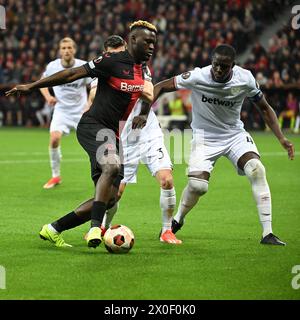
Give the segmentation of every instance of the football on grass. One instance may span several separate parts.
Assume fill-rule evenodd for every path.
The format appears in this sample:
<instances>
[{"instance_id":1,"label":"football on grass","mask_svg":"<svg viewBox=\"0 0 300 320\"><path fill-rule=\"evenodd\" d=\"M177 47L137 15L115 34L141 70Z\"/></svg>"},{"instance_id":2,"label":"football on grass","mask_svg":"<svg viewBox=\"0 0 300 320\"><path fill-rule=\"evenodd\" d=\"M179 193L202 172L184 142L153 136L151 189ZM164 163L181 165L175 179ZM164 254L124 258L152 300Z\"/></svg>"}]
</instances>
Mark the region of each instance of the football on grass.
<instances>
[{"instance_id":1,"label":"football on grass","mask_svg":"<svg viewBox=\"0 0 300 320\"><path fill-rule=\"evenodd\" d=\"M104 243L107 250L111 253L128 253L132 248L134 244L134 235L132 231L127 227L123 225L115 225L107 229L107 230L104 235Z\"/></svg>"}]
</instances>

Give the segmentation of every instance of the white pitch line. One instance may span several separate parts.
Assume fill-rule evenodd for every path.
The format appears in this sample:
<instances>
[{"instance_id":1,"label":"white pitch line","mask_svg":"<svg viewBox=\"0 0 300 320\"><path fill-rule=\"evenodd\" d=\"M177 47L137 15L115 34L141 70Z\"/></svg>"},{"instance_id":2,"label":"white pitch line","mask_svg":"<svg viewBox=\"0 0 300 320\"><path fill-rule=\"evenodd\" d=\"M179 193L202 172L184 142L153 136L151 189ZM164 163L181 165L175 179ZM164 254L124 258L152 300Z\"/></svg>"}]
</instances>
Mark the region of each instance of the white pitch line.
<instances>
[{"instance_id":1,"label":"white pitch line","mask_svg":"<svg viewBox=\"0 0 300 320\"><path fill-rule=\"evenodd\" d=\"M33 164L44 163L48 163L49 161L49 159L43 159L45 160L40 159L38 160L0 160L0 165L3 164ZM82 162L86 162L89 160L87 159L63 159L63 162L70 163Z\"/></svg>"},{"instance_id":2,"label":"white pitch line","mask_svg":"<svg viewBox=\"0 0 300 320\"><path fill-rule=\"evenodd\" d=\"M48 153L46 152L33 152L24 151L20 152L17 152L3 153L3 155L10 156L44 156L48 156ZM80 153L76 152L64 152L63 155L71 155L80 156Z\"/></svg>"},{"instance_id":3,"label":"white pitch line","mask_svg":"<svg viewBox=\"0 0 300 320\"><path fill-rule=\"evenodd\" d=\"M50 159L27 159L23 160L19 159L21 160L0 160L0 165L13 164L31 164L48 163ZM287 157L287 153L285 152L266 152L261 154L262 157ZM65 163L71 163L88 162L88 158L71 158L67 159L63 158L62 161ZM300 152L296 152L295 155L298 156L300 155ZM33 155L30 153L25 154L24 152L24 155L28 155L26 156ZM176 156L176 161L177 163L178 159ZM43 155L47 156L48 155L43 153ZM9 155L7 154L6 154L7 157ZM10 155L12 155L13 154L8 154Z\"/></svg>"}]
</instances>

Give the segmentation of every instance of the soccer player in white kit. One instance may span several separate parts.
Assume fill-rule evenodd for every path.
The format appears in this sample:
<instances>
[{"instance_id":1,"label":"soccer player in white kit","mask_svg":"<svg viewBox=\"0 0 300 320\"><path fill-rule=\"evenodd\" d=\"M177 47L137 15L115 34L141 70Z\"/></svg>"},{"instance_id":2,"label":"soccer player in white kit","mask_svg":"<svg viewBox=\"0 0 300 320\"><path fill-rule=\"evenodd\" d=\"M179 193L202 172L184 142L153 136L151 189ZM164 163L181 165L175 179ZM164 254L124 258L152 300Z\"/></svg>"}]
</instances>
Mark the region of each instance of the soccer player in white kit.
<instances>
[{"instance_id":1,"label":"soccer player in white kit","mask_svg":"<svg viewBox=\"0 0 300 320\"><path fill-rule=\"evenodd\" d=\"M225 156L232 162L240 175L246 175L250 181L259 216L263 231L260 244L283 245L286 244L273 234L272 228L271 197L264 166L260 160L260 156L252 137L245 130L240 117L240 113L243 102L246 97L250 99L261 112L265 122L271 129L283 147L288 153L288 157L292 160L294 156L294 148L292 143L286 139L279 127L278 121L275 112L268 103L250 71L235 65L235 48L224 44L215 48L212 55L212 64L203 68L198 68L158 83L154 88L154 102L162 92L169 92L185 88L191 90L192 110L192 122L193 138L191 144L191 151L188 172L188 183L183 191L178 210L172 223L172 229L175 234L183 225L186 214L195 206L201 196L207 192L210 175L218 158Z\"/></svg>"},{"instance_id":2,"label":"soccer player in white kit","mask_svg":"<svg viewBox=\"0 0 300 320\"><path fill-rule=\"evenodd\" d=\"M119 198L121 197L128 183L137 183L136 175L140 161L146 164L149 171L157 180L161 187L160 198L160 205L162 213L162 229L159 237L161 242L173 244L182 244L181 240L177 239L171 228L172 224L172 219L176 203L176 194L173 182L172 165L168 152L164 144L164 137L157 118L152 109L150 109L145 127L139 131L139 129L133 130L132 127L134 118L140 114L142 106L142 101L140 98L137 102L122 129L121 137L124 163L124 176L119 188ZM119 36L112 36L107 39L105 46L106 52L116 52L126 50ZM118 201L114 206L106 211L101 227L103 235L109 227L114 216L118 209ZM88 100L89 104L91 104L97 88L98 79L94 79L91 85L91 89ZM147 67L148 81L152 81L150 71ZM120 46L116 45L120 42Z\"/></svg>"},{"instance_id":3,"label":"soccer player in white kit","mask_svg":"<svg viewBox=\"0 0 300 320\"><path fill-rule=\"evenodd\" d=\"M51 179L42 187L45 189L50 189L61 183L60 169L61 155L61 136L69 134L71 129L75 130L80 119L87 101L87 87L93 79L89 78L83 78L70 83L53 87L55 97L50 94L48 88L41 88L40 90L48 104L54 107L54 111L50 125L50 133L49 152L52 175ZM59 50L60 58L53 61L47 65L42 77L47 77L55 73L69 68L82 66L86 61L75 58L76 48L75 42L71 38L67 37L59 41Z\"/></svg>"}]
</instances>

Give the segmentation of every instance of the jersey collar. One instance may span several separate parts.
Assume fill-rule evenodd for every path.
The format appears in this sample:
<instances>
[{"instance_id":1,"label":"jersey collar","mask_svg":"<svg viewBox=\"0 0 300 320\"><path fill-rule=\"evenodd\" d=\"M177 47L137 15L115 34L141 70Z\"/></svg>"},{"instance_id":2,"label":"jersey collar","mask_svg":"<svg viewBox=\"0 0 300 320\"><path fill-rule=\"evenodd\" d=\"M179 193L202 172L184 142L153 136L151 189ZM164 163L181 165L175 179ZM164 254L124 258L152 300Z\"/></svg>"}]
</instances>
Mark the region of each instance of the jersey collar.
<instances>
[{"instance_id":1,"label":"jersey collar","mask_svg":"<svg viewBox=\"0 0 300 320\"><path fill-rule=\"evenodd\" d=\"M212 67L210 70L210 71L213 81L214 81L218 83L225 83L231 80L233 75L233 70L231 70L231 71L227 78L222 81L220 81L216 80L212 71Z\"/></svg>"}]
</instances>

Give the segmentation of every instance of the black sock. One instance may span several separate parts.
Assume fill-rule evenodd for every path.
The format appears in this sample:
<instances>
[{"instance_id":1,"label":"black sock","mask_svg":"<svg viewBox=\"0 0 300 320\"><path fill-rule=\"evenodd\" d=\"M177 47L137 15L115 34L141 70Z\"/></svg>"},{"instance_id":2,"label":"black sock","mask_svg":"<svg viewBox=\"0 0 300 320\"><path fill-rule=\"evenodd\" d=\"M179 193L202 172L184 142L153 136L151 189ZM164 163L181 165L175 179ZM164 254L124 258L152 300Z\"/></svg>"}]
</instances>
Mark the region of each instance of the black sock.
<instances>
[{"instance_id":1,"label":"black sock","mask_svg":"<svg viewBox=\"0 0 300 320\"><path fill-rule=\"evenodd\" d=\"M104 202L98 201L94 201L93 204L91 214L91 227L100 227L106 210L106 205Z\"/></svg>"},{"instance_id":2,"label":"black sock","mask_svg":"<svg viewBox=\"0 0 300 320\"><path fill-rule=\"evenodd\" d=\"M52 223L50 224L59 232L61 232L66 230L71 229L80 225L86 222L87 221L77 216L74 211L72 211L63 217Z\"/></svg>"}]
</instances>

